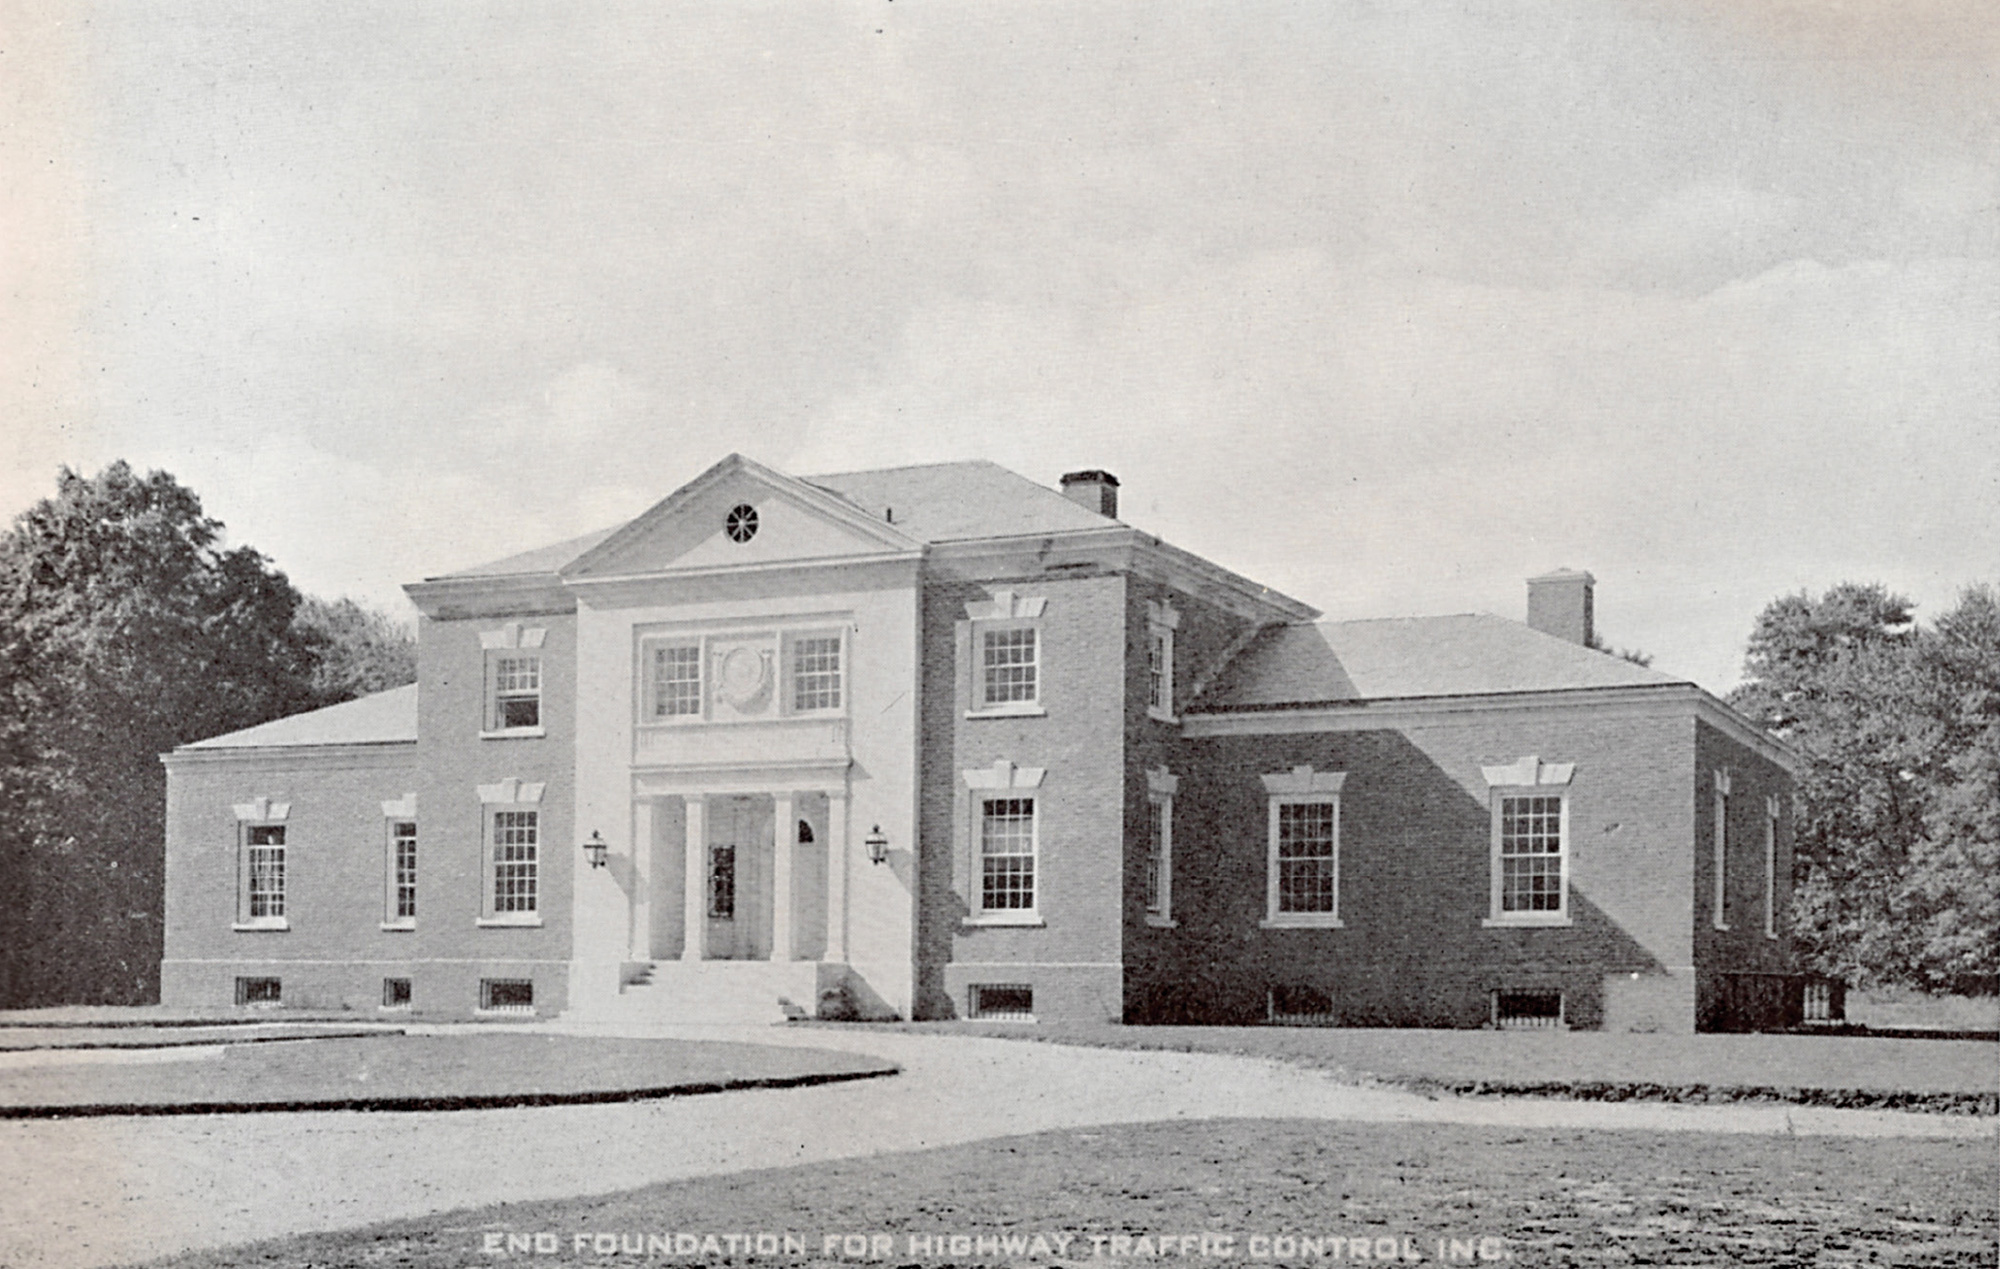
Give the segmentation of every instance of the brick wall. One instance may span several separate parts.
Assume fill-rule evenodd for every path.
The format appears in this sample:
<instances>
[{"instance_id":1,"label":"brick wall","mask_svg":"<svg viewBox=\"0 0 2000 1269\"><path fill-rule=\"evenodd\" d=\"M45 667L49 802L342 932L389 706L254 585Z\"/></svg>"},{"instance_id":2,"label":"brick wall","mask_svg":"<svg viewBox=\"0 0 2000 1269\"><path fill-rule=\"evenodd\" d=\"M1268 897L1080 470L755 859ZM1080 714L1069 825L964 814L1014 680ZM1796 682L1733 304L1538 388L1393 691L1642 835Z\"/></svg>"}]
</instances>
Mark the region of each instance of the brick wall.
<instances>
[{"instance_id":1,"label":"brick wall","mask_svg":"<svg viewBox=\"0 0 2000 1269\"><path fill-rule=\"evenodd\" d=\"M1136 1021L1189 1016L1218 1023L1262 1020L1270 990L1300 987L1325 995L1339 1021L1349 1025L1478 1026L1488 1021L1495 990L1561 991L1570 1026L1604 1025L1608 982L1656 984L1655 994L1690 997L1692 719L1683 709L1669 716L1596 716L1587 710L1471 710L1383 728L1309 734L1221 736L1184 740L1172 766L1182 776L1175 804L1174 899L1177 928L1128 951L1128 1013ZM1569 794L1571 924L1558 928L1489 928L1492 818L1482 766L1510 763L1532 753L1548 763L1576 763ZM1303 764L1348 775L1340 797L1340 929L1265 929L1268 798L1259 777ZM1632 1005L1629 985L1612 989L1614 1009Z\"/></svg>"},{"instance_id":2,"label":"brick wall","mask_svg":"<svg viewBox=\"0 0 2000 1269\"><path fill-rule=\"evenodd\" d=\"M964 1016L974 984L1032 986L1036 1018L1115 1018L1120 1011L1122 947L1118 907L1125 806L1124 697L1117 688L1126 679L1126 580L1116 574L967 582L936 579L925 589L921 821L924 849L919 956L919 1016ZM978 901L977 794L968 789L961 773L1003 760L1048 771L1036 795L1040 817L1037 905L1044 924L1026 927L980 927L966 924ZM1000 589L1048 601L1040 625L1043 716L970 718L974 646L965 606Z\"/></svg>"},{"instance_id":3,"label":"brick wall","mask_svg":"<svg viewBox=\"0 0 2000 1269\"><path fill-rule=\"evenodd\" d=\"M1697 976L1697 1012L1704 1030L1722 1023L1723 994L1719 974L1784 974L1797 968L1788 931L1794 830L1793 782L1784 769L1706 722L1697 725L1694 749L1695 832L1692 935ZM1715 772L1728 772L1729 792L1725 800L1727 832L1723 922L1728 929L1717 929L1715 905ZM1778 811L1774 877L1776 938L1765 933L1765 845L1769 799L1776 799Z\"/></svg>"}]
</instances>

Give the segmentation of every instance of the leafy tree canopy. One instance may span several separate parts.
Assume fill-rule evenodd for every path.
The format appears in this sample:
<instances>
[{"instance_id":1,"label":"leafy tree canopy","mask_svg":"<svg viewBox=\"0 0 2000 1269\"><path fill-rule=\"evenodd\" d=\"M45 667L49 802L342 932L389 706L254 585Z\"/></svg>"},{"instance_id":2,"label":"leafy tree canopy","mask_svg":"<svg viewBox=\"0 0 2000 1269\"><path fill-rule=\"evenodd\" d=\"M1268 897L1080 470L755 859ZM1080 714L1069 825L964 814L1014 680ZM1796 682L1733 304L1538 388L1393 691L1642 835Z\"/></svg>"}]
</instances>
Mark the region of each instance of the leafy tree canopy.
<instances>
[{"instance_id":1,"label":"leafy tree canopy","mask_svg":"<svg viewBox=\"0 0 2000 1269\"><path fill-rule=\"evenodd\" d=\"M2000 969L2000 736L2000 601L1991 587L1973 587L1929 630L1915 622L1911 602L1879 585L1843 584L1823 594L1786 596L1766 606L1748 643L1745 682L1731 697L1733 705L1792 743L1806 758L1795 865L1794 928L1818 968L1861 982L1898 982L1939 989L1979 984Z\"/></svg>"},{"instance_id":2,"label":"leafy tree canopy","mask_svg":"<svg viewBox=\"0 0 2000 1269\"><path fill-rule=\"evenodd\" d=\"M140 475L119 461L92 478L62 469L56 495L23 513L0 539L0 916L11 927L0 931L0 994L16 1002L144 1000L155 990L159 951L165 781L158 755L177 745L338 701L404 674L394 625L350 603L310 603L254 548L225 544L222 524L204 514L199 498L163 471Z\"/></svg>"}]
</instances>

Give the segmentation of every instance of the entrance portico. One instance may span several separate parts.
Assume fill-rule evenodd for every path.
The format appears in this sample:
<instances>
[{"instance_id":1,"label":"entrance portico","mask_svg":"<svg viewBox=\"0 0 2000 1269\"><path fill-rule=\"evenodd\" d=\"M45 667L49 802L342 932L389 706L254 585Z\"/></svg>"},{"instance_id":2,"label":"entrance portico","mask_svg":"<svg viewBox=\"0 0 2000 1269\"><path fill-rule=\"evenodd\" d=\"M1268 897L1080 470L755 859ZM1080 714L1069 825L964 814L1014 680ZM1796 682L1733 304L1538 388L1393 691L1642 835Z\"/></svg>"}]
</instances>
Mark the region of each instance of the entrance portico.
<instances>
[{"instance_id":1,"label":"entrance portico","mask_svg":"<svg viewBox=\"0 0 2000 1269\"><path fill-rule=\"evenodd\" d=\"M635 776L633 796L633 843L629 959L636 962L756 961L845 963L847 958L849 801L843 772L833 781L802 773L789 780L761 777L762 788L751 787L752 778L730 779L713 772L652 771Z\"/></svg>"}]
</instances>

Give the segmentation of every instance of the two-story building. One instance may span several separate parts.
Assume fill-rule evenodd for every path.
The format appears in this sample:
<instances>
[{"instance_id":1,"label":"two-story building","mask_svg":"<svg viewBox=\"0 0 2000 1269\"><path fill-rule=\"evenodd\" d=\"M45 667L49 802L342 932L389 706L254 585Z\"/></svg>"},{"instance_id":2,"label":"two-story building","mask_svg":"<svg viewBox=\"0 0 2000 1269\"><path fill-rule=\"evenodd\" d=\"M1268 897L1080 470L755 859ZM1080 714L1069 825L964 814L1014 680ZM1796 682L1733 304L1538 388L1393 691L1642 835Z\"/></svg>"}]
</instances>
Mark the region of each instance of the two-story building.
<instances>
[{"instance_id":1,"label":"two-story building","mask_svg":"<svg viewBox=\"0 0 2000 1269\"><path fill-rule=\"evenodd\" d=\"M166 1002L705 1021L841 1016L1542 1025L1678 1030L1737 1024L1757 982L1787 982L1792 755L1697 686L1592 650L1593 579L1565 571L1531 581L1527 624L1483 616L1316 624L1314 610L1119 521L1114 477L1074 472L1057 492L981 461L795 479L733 455L621 528L408 586L420 613L417 684L175 749L168 775Z\"/></svg>"}]
</instances>

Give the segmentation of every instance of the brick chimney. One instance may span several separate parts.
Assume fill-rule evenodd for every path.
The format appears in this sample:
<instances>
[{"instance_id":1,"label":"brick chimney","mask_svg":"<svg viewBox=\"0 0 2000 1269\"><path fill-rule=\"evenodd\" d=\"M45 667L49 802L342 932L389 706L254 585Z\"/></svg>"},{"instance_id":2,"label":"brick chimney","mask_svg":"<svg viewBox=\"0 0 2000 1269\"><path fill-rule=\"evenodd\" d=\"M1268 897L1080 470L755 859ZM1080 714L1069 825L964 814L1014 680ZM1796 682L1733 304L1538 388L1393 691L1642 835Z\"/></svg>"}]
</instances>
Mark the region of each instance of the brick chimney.
<instances>
[{"instance_id":1,"label":"brick chimney","mask_svg":"<svg viewBox=\"0 0 2000 1269\"><path fill-rule=\"evenodd\" d=\"M1594 577L1587 572L1562 568L1555 571L1528 579L1527 624L1535 630L1589 647L1594 641Z\"/></svg>"},{"instance_id":2,"label":"brick chimney","mask_svg":"<svg viewBox=\"0 0 2000 1269\"><path fill-rule=\"evenodd\" d=\"M1117 518L1119 480L1107 471L1093 469L1064 474L1061 478L1062 493L1072 501L1097 514L1113 519Z\"/></svg>"}]
</instances>

